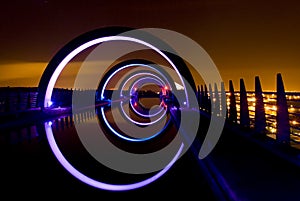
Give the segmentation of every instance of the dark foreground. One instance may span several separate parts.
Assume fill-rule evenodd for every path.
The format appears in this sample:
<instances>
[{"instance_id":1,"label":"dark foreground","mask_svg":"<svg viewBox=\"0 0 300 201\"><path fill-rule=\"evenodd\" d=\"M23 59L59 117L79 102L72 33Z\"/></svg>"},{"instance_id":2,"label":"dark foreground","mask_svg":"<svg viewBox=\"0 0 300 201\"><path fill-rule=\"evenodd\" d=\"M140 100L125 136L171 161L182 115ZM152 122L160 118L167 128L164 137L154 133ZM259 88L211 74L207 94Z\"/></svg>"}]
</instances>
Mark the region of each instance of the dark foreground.
<instances>
[{"instance_id":1,"label":"dark foreground","mask_svg":"<svg viewBox=\"0 0 300 201\"><path fill-rule=\"evenodd\" d=\"M1 196L10 199L22 199L39 200L44 199L81 198L85 200L92 200L99 199L103 200L116 198L136 200L145 199L163 199L208 200L244 200L248 201L283 200L299 200L300 168L297 164L298 151L288 148L279 147L267 138L258 138L251 136L252 132L240 130L233 125L228 124L224 129L220 140L210 155L200 162L197 157L200 141L195 141L191 149L181 158L175 164L168 172L159 179L147 186L134 190L123 192L114 192L97 189L83 183L75 178L61 166L53 154L49 146L43 130L38 130L36 134L17 132L18 128L13 128L9 131L1 131L1 145L0 149L1 159ZM202 117L199 135L202 136L206 131L209 121ZM101 174L106 175L104 170Z\"/></svg>"}]
</instances>

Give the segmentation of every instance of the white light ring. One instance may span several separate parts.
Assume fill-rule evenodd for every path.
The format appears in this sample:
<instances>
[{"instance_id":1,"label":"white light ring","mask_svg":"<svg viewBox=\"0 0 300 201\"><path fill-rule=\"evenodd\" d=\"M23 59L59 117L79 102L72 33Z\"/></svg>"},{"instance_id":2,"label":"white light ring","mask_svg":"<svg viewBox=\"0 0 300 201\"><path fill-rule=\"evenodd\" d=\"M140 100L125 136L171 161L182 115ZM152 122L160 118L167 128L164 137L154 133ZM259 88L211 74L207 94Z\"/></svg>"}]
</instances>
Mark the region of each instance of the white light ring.
<instances>
[{"instance_id":1,"label":"white light ring","mask_svg":"<svg viewBox=\"0 0 300 201\"><path fill-rule=\"evenodd\" d=\"M159 178L169 170L176 161L180 155L183 149L184 145L183 142L181 145L179 149L174 157L165 168L164 168L157 173L151 177L142 181L130 184L120 185L104 183L104 182L97 181L85 175L72 166L69 162L63 155L60 150L55 140L52 130L51 124L45 123L45 129L47 138L50 146L54 154L58 160L68 172L72 174L74 177L87 184L100 189L112 191L124 191L136 189L147 185L153 182Z\"/></svg>"},{"instance_id":2,"label":"white light ring","mask_svg":"<svg viewBox=\"0 0 300 201\"><path fill-rule=\"evenodd\" d=\"M122 134L121 134L112 127L107 120L105 115L103 111L101 113L104 121L107 126L114 134L123 139L129 141L139 142L149 140L157 136L161 133L161 131L154 134L149 137L145 138L133 138L127 137ZM120 71L126 68L134 66L141 66L149 68L159 73L163 78L167 80L167 78L159 71L155 68L149 65L145 64L130 64L123 66L112 73L106 80L102 87L101 94L101 98L104 99L104 91L107 85L114 75ZM164 111L159 118L154 121L152 121L148 123L143 123L135 121L128 116L125 112L122 105L122 102L120 102L120 106L121 110L124 115L131 123L142 126L147 126L152 125L158 122L165 116L166 112L162 107L162 110L160 111ZM122 91L129 79L122 85L120 97L121 95L122 97ZM165 82L158 77L163 83L165 86ZM171 88L171 84L168 84L170 88ZM162 128L164 129L167 127L165 126Z\"/></svg>"},{"instance_id":3,"label":"white light ring","mask_svg":"<svg viewBox=\"0 0 300 201\"><path fill-rule=\"evenodd\" d=\"M99 44L103 42L114 41L129 41L144 45L154 50L158 53L171 64L171 65L175 70L179 76L184 87L185 88L185 84L178 70L173 62L160 50L154 46L148 43L138 39L130 37L120 36L109 36L107 37L103 37L92 40L81 45L68 54L59 64L53 73L50 79L46 90L44 102L44 107L48 107L48 101L51 101L52 92L56 82L60 74L67 64L78 54L88 48L94 45ZM185 89L186 96L187 98L188 96L187 91ZM101 94L101 98L102 96L104 94Z\"/></svg>"},{"instance_id":4,"label":"white light ring","mask_svg":"<svg viewBox=\"0 0 300 201\"><path fill-rule=\"evenodd\" d=\"M133 77L138 76L144 74L142 75L146 74L144 75L150 75L156 78L164 85L166 85L164 81L160 78L157 76L153 74L144 72L145 73L139 73L135 74L125 81L121 88L120 93L121 98L123 96L122 92L125 86L129 80ZM163 109L162 107L157 113L150 115L146 115L142 114L135 110L131 103L130 101L130 103L132 107L135 111L135 112L144 117L152 117L158 115ZM130 94L131 96L131 91ZM122 102L121 103L122 105Z\"/></svg>"},{"instance_id":5,"label":"white light ring","mask_svg":"<svg viewBox=\"0 0 300 201\"><path fill-rule=\"evenodd\" d=\"M151 79L155 80L157 83L155 84L165 85L165 83L160 79L158 78L160 77L153 75L155 74L147 73L139 73L135 74L129 78L126 82L126 83L131 79L136 76L143 75L151 75L149 76L143 76L143 77L138 79L138 80ZM132 85L131 89L129 90L131 95L133 93L130 91L135 91L133 90L134 86L139 82L137 81L135 81ZM151 78L154 77L156 78ZM151 76L153 77L150 77Z\"/></svg>"},{"instance_id":6,"label":"white light ring","mask_svg":"<svg viewBox=\"0 0 300 201\"><path fill-rule=\"evenodd\" d=\"M78 54L84 50L94 45L99 44L103 42L118 40L123 41L129 41L134 42L145 45L145 46L149 47L157 52L169 62L175 70L179 77L183 85L184 89L186 88L182 78L178 70L172 61L161 51L157 48L152 45L141 40L136 39L131 37L117 36L109 36L107 37L103 37L92 40L85 43L81 45L68 54L59 64L56 68L51 77L48 83L45 94L44 103L44 107L48 107L48 102L51 100L53 89L58 78L60 74L67 64ZM47 135L48 140L51 146L53 152L61 164L74 176L80 180L91 185L102 189L111 190L128 190L140 187L144 184L140 184L137 186L131 186L129 187L125 185L121 188L116 188L116 185L111 185L99 182L97 183L96 181L89 178L79 172L69 164L67 160L63 156L56 144L53 135L52 128L45 124L45 128ZM178 151L175 157L171 161L168 166L166 166L163 170L158 173L156 177L149 178L148 183L144 185L146 185L152 182L157 179L169 169L173 163L177 160L176 156L180 155L180 151ZM183 148L183 142L179 149L182 150ZM187 91L185 89L185 95L188 97ZM77 172L81 174L74 174L74 172ZM188 98L187 97L187 104L189 102ZM52 146L54 142L55 146Z\"/></svg>"},{"instance_id":7,"label":"white light ring","mask_svg":"<svg viewBox=\"0 0 300 201\"><path fill-rule=\"evenodd\" d=\"M161 131L158 132L148 137L144 138L135 138L127 137L123 135L118 132L113 128L110 125L105 116L103 107L101 107L101 114L105 123L110 130L117 136L122 139L127 140L125 141L137 142L141 142L149 140L154 138L160 134L161 134L162 130L164 130L170 122L170 120L168 120L168 121ZM135 121L131 120L129 120L133 123L135 123ZM163 117L162 115L161 119ZM159 118L158 122L160 120Z\"/></svg>"},{"instance_id":8,"label":"white light ring","mask_svg":"<svg viewBox=\"0 0 300 201\"><path fill-rule=\"evenodd\" d=\"M102 88L101 95L101 99L104 99L104 91L109 81L115 74L121 70L122 70L129 67L137 66L141 66L150 68L155 71L159 73L165 80L169 80L161 73L155 68L149 65L145 64L129 64L124 66L123 66L115 71L107 78L105 83L104 84ZM172 91L172 88L171 89Z\"/></svg>"},{"instance_id":9,"label":"white light ring","mask_svg":"<svg viewBox=\"0 0 300 201\"><path fill-rule=\"evenodd\" d=\"M141 116L147 118L155 117L156 116L160 113L162 112L163 108L161 107L159 111L158 109L158 112L151 114L146 115L141 113L135 109L135 107L133 106L131 101L129 101L130 104L135 113L136 113ZM149 77L145 77L141 78L139 80L135 81L130 90L131 91L134 85L135 86L136 86L138 82L144 79L151 79L155 80L163 86L165 86L164 84L153 78ZM130 93L131 95L131 92Z\"/></svg>"},{"instance_id":10,"label":"white light ring","mask_svg":"<svg viewBox=\"0 0 300 201\"><path fill-rule=\"evenodd\" d=\"M165 85L164 81L162 80L157 76L153 74L149 73L137 73L133 75L125 81L121 88L120 92L120 96L123 97L123 96L122 92L125 87L125 86L129 80L136 76L145 75L143 74L148 75L150 75L156 78L160 81L162 85ZM149 117L156 116L156 114L152 115L146 115L143 117ZM158 113L157 111L157 114L161 112L161 109ZM139 114L142 116L145 114ZM130 94L131 96L131 91Z\"/></svg>"},{"instance_id":11,"label":"white light ring","mask_svg":"<svg viewBox=\"0 0 300 201\"><path fill-rule=\"evenodd\" d=\"M167 124L164 126L162 130L154 134L149 137L143 138L133 138L127 137L122 134L121 134L115 130L115 129L111 127L105 116L103 108L101 108L101 114L105 123L110 130L116 135L121 138L125 140L135 142L139 142L146 141L152 139L157 136L166 128L169 123L170 120L168 120ZM130 121L135 124L137 124L142 126L146 126L147 125L139 122L137 122L135 121L128 117L127 117L129 121ZM153 124L159 121L165 116L166 112L165 109L164 112L162 116L153 123ZM122 110L124 109L121 106ZM122 112L125 113L123 110ZM123 114L125 115L127 114Z\"/></svg>"},{"instance_id":12,"label":"white light ring","mask_svg":"<svg viewBox=\"0 0 300 201\"><path fill-rule=\"evenodd\" d=\"M126 118L132 122L132 123L137 124L142 126L146 126L154 124L161 120L165 115L166 114L166 110L164 110L164 111L160 117L155 120L148 123L143 123L132 120L125 112L122 106L121 105L121 109L123 113L126 117Z\"/></svg>"}]
</instances>

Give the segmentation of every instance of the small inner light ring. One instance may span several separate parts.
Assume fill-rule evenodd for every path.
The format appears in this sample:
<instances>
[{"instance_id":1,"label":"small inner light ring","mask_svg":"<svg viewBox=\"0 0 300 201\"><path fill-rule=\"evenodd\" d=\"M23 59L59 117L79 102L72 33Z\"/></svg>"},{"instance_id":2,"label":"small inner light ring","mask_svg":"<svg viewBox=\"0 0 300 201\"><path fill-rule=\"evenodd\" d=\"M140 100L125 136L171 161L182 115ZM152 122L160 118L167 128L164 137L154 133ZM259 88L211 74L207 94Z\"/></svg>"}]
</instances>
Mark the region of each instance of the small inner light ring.
<instances>
[{"instance_id":1,"label":"small inner light ring","mask_svg":"<svg viewBox=\"0 0 300 201\"><path fill-rule=\"evenodd\" d=\"M141 113L135 109L136 108L132 105L132 101L129 101L132 109L134 110L134 112L143 117L149 118L157 116L163 109L163 107L160 108L160 110L158 110L158 112L151 114L146 115ZM135 91L132 89L137 85L139 85L137 84L143 80L148 79L156 80L155 81L160 84L160 86L164 86L164 84L158 80L154 78L148 77L143 77L136 81L132 84L132 88L130 90L130 94L132 94L131 91Z\"/></svg>"}]
</instances>

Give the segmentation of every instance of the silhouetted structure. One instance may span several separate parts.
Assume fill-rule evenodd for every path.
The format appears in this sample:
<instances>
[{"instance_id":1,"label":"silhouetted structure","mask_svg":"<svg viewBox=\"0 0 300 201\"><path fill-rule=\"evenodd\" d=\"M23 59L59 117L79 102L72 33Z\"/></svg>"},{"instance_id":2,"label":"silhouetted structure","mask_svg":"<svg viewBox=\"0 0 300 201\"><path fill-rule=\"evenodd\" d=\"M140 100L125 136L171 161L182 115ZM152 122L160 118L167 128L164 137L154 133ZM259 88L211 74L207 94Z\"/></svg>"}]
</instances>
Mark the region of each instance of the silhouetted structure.
<instances>
[{"instance_id":1,"label":"silhouetted structure","mask_svg":"<svg viewBox=\"0 0 300 201\"><path fill-rule=\"evenodd\" d=\"M276 135L276 139L279 143L290 144L290 128L289 119L288 106L286 98L286 95L283 82L282 77L280 73L278 73L277 76L277 116L276 114L277 127L276 131L277 131Z\"/></svg>"},{"instance_id":2,"label":"silhouetted structure","mask_svg":"<svg viewBox=\"0 0 300 201\"><path fill-rule=\"evenodd\" d=\"M237 123L237 113L236 102L235 93L232 80L230 80L229 83L229 94L230 92L229 97L230 101L229 106L229 118L228 116L229 121L236 123Z\"/></svg>"},{"instance_id":3,"label":"silhouetted structure","mask_svg":"<svg viewBox=\"0 0 300 201\"><path fill-rule=\"evenodd\" d=\"M256 101L255 106L255 117L254 124L255 130L257 133L265 135L266 131L266 124L265 109L264 105L263 94L261 85L260 80L258 76L256 76L255 79L255 97Z\"/></svg>"},{"instance_id":4,"label":"silhouetted structure","mask_svg":"<svg viewBox=\"0 0 300 201\"><path fill-rule=\"evenodd\" d=\"M249 128L250 126L249 108L248 107L247 93L243 78L242 80L241 78L240 81L240 124L242 127Z\"/></svg>"}]
</instances>

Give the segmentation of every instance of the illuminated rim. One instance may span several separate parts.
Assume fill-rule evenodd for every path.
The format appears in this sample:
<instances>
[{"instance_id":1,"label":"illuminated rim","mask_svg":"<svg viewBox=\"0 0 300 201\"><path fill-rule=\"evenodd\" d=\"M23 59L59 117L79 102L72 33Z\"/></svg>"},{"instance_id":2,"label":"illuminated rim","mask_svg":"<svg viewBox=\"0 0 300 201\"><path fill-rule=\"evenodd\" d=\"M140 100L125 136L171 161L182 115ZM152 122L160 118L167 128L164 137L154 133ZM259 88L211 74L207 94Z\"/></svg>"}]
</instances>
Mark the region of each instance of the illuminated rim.
<instances>
[{"instance_id":1,"label":"illuminated rim","mask_svg":"<svg viewBox=\"0 0 300 201\"><path fill-rule=\"evenodd\" d=\"M127 115L122 106L121 105L121 109L123 113L126 117L126 118L132 122L132 123L137 124L143 126L151 125L158 122L160 120L161 120L166 113L166 111L165 109L161 116L157 119L148 123L144 123L138 122L133 120Z\"/></svg>"},{"instance_id":2,"label":"illuminated rim","mask_svg":"<svg viewBox=\"0 0 300 201\"><path fill-rule=\"evenodd\" d=\"M54 86L60 74L65 67L69 62L72 59L78 54L88 48L94 45L99 44L103 42L114 41L126 41L135 42L141 44L154 50L158 53L165 59L168 61L168 62L173 68L179 76L179 77L184 88L186 89L185 83L178 70L174 63L160 50L152 45L148 43L138 39L130 37L120 36L107 36L109 37L104 37L95 39L87 42L78 47L66 56L59 64L53 73L50 79L46 90L44 102L44 107L48 107L48 103L51 102L51 98ZM187 97L186 102L187 100L187 104L189 107L189 100ZM186 90L185 89L185 94L188 98L188 94ZM101 97L105 98L104 97L102 92Z\"/></svg>"},{"instance_id":3,"label":"illuminated rim","mask_svg":"<svg viewBox=\"0 0 300 201\"><path fill-rule=\"evenodd\" d=\"M160 83L163 87L164 86L166 85L164 81L159 77L154 74L146 72L142 73L137 73L133 75L125 81L121 88L120 92L120 96L123 97L123 93L122 93L124 88L128 81L134 77L142 75L149 75L156 78L156 81ZM141 116L146 117L153 117L159 114L163 109L162 107L157 113L146 115L139 112L134 108L131 102L130 103L132 108L135 112ZM150 68L158 72L163 77L167 80L165 76L156 69L149 65L143 64L139 64L139 66L142 66ZM132 90L135 85L133 84L130 90L130 95L132 95ZM133 66L133 64L129 64L128 67Z\"/></svg>"},{"instance_id":4,"label":"illuminated rim","mask_svg":"<svg viewBox=\"0 0 300 201\"><path fill-rule=\"evenodd\" d=\"M155 113L146 115L142 113L141 113L135 109L134 105L133 107L131 100L130 103L130 104L132 108L134 111L135 112L139 115L143 117L147 117L145 118L157 116L163 109L162 107ZM150 79L155 80L159 83L160 83L161 86L165 86L164 82L163 84L162 81L162 80L155 79L155 78L148 77L144 77L140 79L133 84L131 89L130 91L135 91L133 90L132 90L136 84L138 82L145 79ZM139 74L135 74L134 76L142 74L143 73L137 73ZM152 76L156 77L157 79L158 77L152 74ZM123 86L128 82L126 80L126 82ZM121 92L122 90L125 87L122 87ZM151 73L146 73L149 74ZM131 92L129 93L132 94Z\"/></svg>"},{"instance_id":5,"label":"illuminated rim","mask_svg":"<svg viewBox=\"0 0 300 201\"><path fill-rule=\"evenodd\" d=\"M156 69L148 65L144 64L129 64L118 69L109 76L106 80L102 88L101 93L101 99L104 99L104 92L107 85L114 75L120 71L126 68L134 66L141 66L150 68L156 71L166 79L166 77ZM128 81L134 77L141 75L150 75L156 78L157 78L156 81L161 84L166 85L164 81L162 80L157 76L153 74L149 73L138 73L128 78L122 86L120 92L120 96L123 97L123 96L122 92L124 88ZM151 115L147 115L139 113L133 106L131 102L130 100L130 103L132 107L132 108L135 112L141 116L146 117L151 117L155 116L160 113L163 109L163 108L156 113ZM133 88L138 81L143 79L145 78L141 78L133 84L130 90L129 90L131 95L132 94ZM154 123L152 122L144 124L138 122L134 122L135 124L144 125L149 125ZM133 122L130 117L127 116L129 115L124 114L130 121ZM122 102L120 106L122 107ZM154 81L154 78L150 78L153 79ZM124 110L122 110L123 112L124 113Z\"/></svg>"},{"instance_id":6,"label":"illuminated rim","mask_svg":"<svg viewBox=\"0 0 300 201\"><path fill-rule=\"evenodd\" d=\"M104 121L107 126L112 132L112 133L121 138L128 141L134 142L138 142L147 141L154 138L155 137L162 133L162 130L166 129L168 125L170 120L168 121L161 131L154 134L148 137L142 138L133 138L126 136L125 136L114 129L108 122L104 113L104 109L102 107L101 110L101 114ZM101 94L101 99L104 99L104 92L106 87L115 74L124 69L127 68L135 66L140 66L149 68L159 73L167 82L167 78L158 70L152 66L146 64L142 64L138 63L136 64L130 64L123 66L119 68L111 74L110 75L105 81L105 82L102 87ZM124 110L121 101L120 106L121 110L124 116L132 123L142 126L146 126L154 124L158 122L165 116L166 112L163 108L153 115L154 116L158 114L162 111L164 111L163 112L160 117L155 120L148 123L144 123L135 121L128 116ZM122 92L125 86L129 80L136 76L147 74L157 78L158 83L160 83L164 86L166 85L164 81L157 76L153 74L149 73L138 73L128 78L122 86L120 92L120 96L122 97L123 96ZM147 115L142 114L135 110L131 102L132 101L129 101L133 110L140 115L145 117L149 117L151 116ZM130 95L133 90L133 88L137 82L144 78L141 78L133 84L130 90ZM171 88L170 84L168 84L170 88L171 90ZM150 78L153 79L155 78Z\"/></svg>"},{"instance_id":7,"label":"illuminated rim","mask_svg":"<svg viewBox=\"0 0 300 201\"><path fill-rule=\"evenodd\" d=\"M52 128L50 123L45 123L45 128L48 141L53 152L56 157L66 170L79 180L85 183L94 187L106 190L115 191L120 191L131 190L139 188L147 185L155 181L156 180L169 170L176 161L180 155L183 149L184 145L183 142L181 145L179 149L174 157L167 166L157 173L151 177L142 181L130 184L122 185L109 184L107 183L97 181L85 175L72 166L68 161L63 155L60 150L54 138Z\"/></svg>"},{"instance_id":8,"label":"illuminated rim","mask_svg":"<svg viewBox=\"0 0 300 201\"><path fill-rule=\"evenodd\" d=\"M168 121L161 131L154 134L146 138L133 138L125 136L119 133L111 127L105 116L104 112L104 108L102 106L101 108L101 114L105 123L110 130L117 136L125 140L133 142L139 142L146 141L152 139L157 136L165 129L166 129L170 121L169 119ZM158 121L165 115L163 115L156 121ZM131 122L134 123L138 123L134 121L130 119ZM121 106L123 113L125 113L123 110L123 109ZM127 118L129 118L128 116Z\"/></svg>"},{"instance_id":9,"label":"illuminated rim","mask_svg":"<svg viewBox=\"0 0 300 201\"><path fill-rule=\"evenodd\" d=\"M103 85L101 93L101 99L104 99L104 90L106 87L111 78L117 73L122 70L129 67L137 66L141 66L149 68L157 72L166 80L169 80L166 77L155 68L149 65L145 64L141 64L137 63L139 64L130 64L123 66L119 68L115 71L108 77L106 81ZM172 65L174 65L173 62ZM170 60L169 58L168 61ZM180 77L181 79L181 76Z\"/></svg>"},{"instance_id":10,"label":"illuminated rim","mask_svg":"<svg viewBox=\"0 0 300 201\"><path fill-rule=\"evenodd\" d=\"M147 117L145 118L157 116L163 109L162 106L158 111L158 112L151 114L145 115L147 114L143 114L136 110L133 104L133 102L131 98L129 102L131 106L134 111L134 112L143 117ZM130 90L131 91L134 91L135 86L136 86L141 82L148 79L155 81L161 85L159 86L163 86L163 84L156 79L151 77L144 77L142 78L141 78L134 82ZM149 125L153 123L150 122L150 123L146 125ZM131 92L129 93L132 94Z\"/></svg>"},{"instance_id":11,"label":"illuminated rim","mask_svg":"<svg viewBox=\"0 0 300 201\"><path fill-rule=\"evenodd\" d=\"M117 136L123 139L128 141L137 142L146 141L152 139L161 133L162 131L156 133L148 137L144 138L133 138L125 136L122 134L121 134L112 127L110 125L106 118L105 114L104 113L104 108L101 108L101 114L105 123L110 130ZM148 123L143 123L135 121L129 117L125 111L124 110L122 105L123 103L121 100L120 105L120 107L123 114L129 121L135 124L141 125L144 126L150 125L156 123L162 119L165 116L166 112L167 111L162 108L154 115L161 113L159 112L163 111L162 115L157 119ZM121 91L125 86L126 84L132 77L137 76L143 74L141 73L131 76L123 85ZM129 99L130 104L134 110L134 111L143 116L148 117L150 116L142 114L135 110L130 100ZM136 81L132 86L130 92L135 85L135 84L142 79L144 79L144 77ZM166 128L169 123L169 120L168 123L164 126L162 130L166 129ZM150 78L153 79L155 78ZM109 81L108 79L107 82Z\"/></svg>"},{"instance_id":12,"label":"illuminated rim","mask_svg":"<svg viewBox=\"0 0 300 201\"><path fill-rule=\"evenodd\" d=\"M104 183L94 180L81 173L68 162L58 147L55 141L51 126L45 123L45 129L48 141L52 150L56 157L65 169L75 177L85 183L100 189L120 191L125 190L130 190L138 188L147 185L156 180L160 177L171 168L180 155L184 146L183 142L178 151L174 157L166 167L153 176L147 179L140 182L135 183L126 185L116 185ZM47 86L45 94L44 103L44 107L47 108L49 103L51 103L51 98L54 86L60 74L67 64L78 54L88 48L94 45L99 44L103 42L114 41L129 41L138 43L150 48L154 50L162 56L173 68L179 76L184 88L186 89L185 83L178 70L174 63L160 50L154 46L144 41L135 38L122 36L108 36L94 39L84 43L69 53L59 64L56 68L51 77ZM189 106L188 92L185 90L185 92L187 105ZM103 94L100 95L103 97Z\"/></svg>"}]
</instances>

